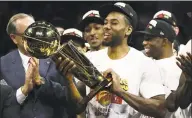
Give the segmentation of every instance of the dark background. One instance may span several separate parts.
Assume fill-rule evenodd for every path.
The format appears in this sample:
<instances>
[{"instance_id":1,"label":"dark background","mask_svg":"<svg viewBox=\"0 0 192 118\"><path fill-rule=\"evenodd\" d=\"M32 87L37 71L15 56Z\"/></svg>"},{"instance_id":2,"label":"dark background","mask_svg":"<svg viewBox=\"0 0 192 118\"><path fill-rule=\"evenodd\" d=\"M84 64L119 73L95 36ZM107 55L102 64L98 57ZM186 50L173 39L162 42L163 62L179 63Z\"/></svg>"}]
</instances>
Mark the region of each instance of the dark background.
<instances>
[{"instance_id":1,"label":"dark background","mask_svg":"<svg viewBox=\"0 0 192 118\"><path fill-rule=\"evenodd\" d=\"M45 2L45 1L40 2L34 1L16 1L11 1L13 2L7 1L1 1L0 4L0 56L4 55L14 48L16 48L6 33L6 26L10 17L15 14L20 12L25 13L32 14L35 18L35 20L45 20L51 22L54 26L59 25L63 27L64 27L64 29L75 27L77 27L78 22L80 21L83 14L89 10L93 9L97 9L100 5L107 3L111 3L110 2L110 1L105 2L97 1L99 2L93 1L49 1ZM139 24L137 30L139 30L144 29L147 24L151 19L156 12L160 10L167 10L175 14L181 29L180 37L179 41L184 44L188 41L190 34L191 36L192 23L191 16L186 14L192 11L192 1L181 2L179 1L124 1L132 6L134 10L138 13L139 19ZM131 45L136 48L140 50L142 49L141 42L142 42L142 38L138 38L138 36L133 36L131 41Z\"/></svg>"}]
</instances>

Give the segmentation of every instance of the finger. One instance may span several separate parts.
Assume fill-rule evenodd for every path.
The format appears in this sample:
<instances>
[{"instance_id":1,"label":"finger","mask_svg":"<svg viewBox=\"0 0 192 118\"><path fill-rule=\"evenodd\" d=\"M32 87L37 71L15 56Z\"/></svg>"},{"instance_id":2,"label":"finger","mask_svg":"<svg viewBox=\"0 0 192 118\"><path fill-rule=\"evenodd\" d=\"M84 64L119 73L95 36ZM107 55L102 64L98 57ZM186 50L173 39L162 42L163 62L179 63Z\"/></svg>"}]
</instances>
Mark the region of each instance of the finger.
<instances>
[{"instance_id":1,"label":"finger","mask_svg":"<svg viewBox=\"0 0 192 118\"><path fill-rule=\"evenodd\" d=\"M67 71L71 73L72 71L72 70L76 68L76 65L73 65L71 69L70 69Z\"/></svg>"},{"instance_id":2,"label":"finger","mask_svg":"<svg viewBox=\"0 0 192 118\"><path fill-rule=\"evenodd\" d=\"M181 66L183 64L183 60L182 60L180 56L180 58L178 57L175 58L180 62Z\"/></svg>"},{"instance_id":3,"label":"finger","mask_svg":"<svg viewBox=\"0 0 192 118\"><path fill-rule=\"evenodd\" d=\"M59 71L63 72L63 70L68 63L70 62L69 59L66 59L62 61L59 66Z\"/></svg>"},{"instance_id":4,"label":"finger","mask_svg":"<svg viewBox=\"0 0 192 118\"><path fill-rule=\"evenodd\" d=\"M176 63L182 71L186 70L184 68L184 66L183 66L177 62Z\"/></svg>"},{"instance_id":5,"label":"finger","mask_svg":"<svg viewBox=\"0 0 192 118\"><path fill-rule=\"evenodd\" d=\"M187 56L181 55L181 57L183 61L181 64L182 66L186 67L190 65L191 63L190 58Z\"/></svg>"},{"instance_id":6,"label":"finger","mask_svg":"<svg viewBox=\"0 0 192 118\"><path fill-rule=\"evenodd\" d=\"M188 72L188 70L182 65L180 65L177 61L176 63L183 72Z\"/></svg>"},{"instance_id":7,"label":"finger","mask_svg":"<svg viewBox=\"0 0 192 118\"><path fill-rule=\"evenodd\" d=\"M32 57L29 61L30 64L34 67L36 67L37 66L33 58Z\"/></svg>"},{"instance_id":8,"label":"finger","mask_svg":"<svg viewBox=\"0 0 192 118\"><path fill-rule=\"evenodd\" d=\"M180 55L181 59L182 60L186 60L185 56L184 55Z\"/></svg>"},{"instance_id":9,"label":"finger","mask_svg":"<svg viewBox=\"0 0 192 118\"><path fill-rule=\"evenodd\" d=\"M32 58L37 66L39 65L39 59L38 59L34 57Z\"/></svg>"},{"instance_id":10,"label":"finger","mask_svg":"<svg viewBox=\"0 0 192 118\"><path fill-rule=\"evenodd\" d=\"M178 62L176 62L177 66L181 69L182 69L181 66L182 65Z\"/></svg>"},{"instance_id":11,"label":"finger","mask_svg":"<svg viewBox=\"0 0 192 118\"><path fill-rule=\"evenodd\" d=\"M63 59L61 58L63 57L58 57L57 61L55 62L57 70L58 69L59 69L61 63Z\"/></svg>"},{"instance_id":12,"label":"finger","mask_svg":"<svg viewBox=\"0 0 192 118\"><path fill-rule=\"evenodd\" d=\"M190 56L186 56L187 61L190 62L191 62L191 60Z\"/></svg>"},{"instance_id":13,"label":"finger","mask_svg":"<svg viewBox=\"0 0 192 118\"><path fill-rule=\"evenodd\" d=\"M110 68L108 69L107 70L103 72L103 76L106 77L110 74L112 73L110 72L114 71Z\"/></svg>"},{"instance_id":14,"label":"finger","mask_svg":"<svg viewBox=\"0 0 192 118\"><path fill-rule=\"evenodd\" d=\"M67 70L72 69L73 66L75 65L73 61L69 61L69 62L66 67L64 67L63 73L66 75L69 71Z\"/></svg>"}]
</instances>

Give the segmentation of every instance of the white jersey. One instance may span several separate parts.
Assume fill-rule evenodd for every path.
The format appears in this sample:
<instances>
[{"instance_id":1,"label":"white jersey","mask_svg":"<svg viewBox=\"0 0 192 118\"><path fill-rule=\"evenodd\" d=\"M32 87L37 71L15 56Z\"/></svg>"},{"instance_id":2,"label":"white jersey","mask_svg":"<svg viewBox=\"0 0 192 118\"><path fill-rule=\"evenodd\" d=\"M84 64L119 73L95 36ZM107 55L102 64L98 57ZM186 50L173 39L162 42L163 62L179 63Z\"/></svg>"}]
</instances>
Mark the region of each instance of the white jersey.
<instances>
[{"instance_id":1,"label":"white jersey","mask_svg":"<svg viewBox=\"0 0 192 118\"><path fill-rule=\"evenodd\" d=\"M180 54L186 55L186 51L187 52L191 53L192 51L192 47L191 49L192 45L192 39L190 39L187 43L187 44L183 46L183 48L179 51L179 55Z\"/></svg>"},{"instance_id":2,"label":"white jersey","mask_svg":"<svg viewBox=\"0 0 192 118\"><path fill-rule=\"evenodd\" d=\"M172 56L172 57L159 60L155 60L156 64L159 66L161 73L163 81L163 84L165 88L166 98L169 96L172 90L175 91L178 87L180 78L182 71L177 65L176 62L176 56ZM168 112L165 118L188 118L192 116L189 116L191 111L189 110L191 106L189 106L189 108L183 110L180 108L177 109L177 111L173 112L172 113Z\"/></svg>"},{"instance_id":3,"label":"white jersey","mask_svg":"<svg viewBox=\"0 0 192 118\"><path fill-rule=\"evenodd\" d=\"M124 90L132 94L146 98L150 98L154 96L165 94L163 84L162 86L162 81L159 70L155 63L151 59L147 57L141 52L131 47L130 46L130 50L128 54L123 58L117 60L113 60L108 57L107 52L107 48L94 52L90 53L86 55L99 71L102 72L110 68L111 68L119 75L121 79L120 83L121 85L120 87ZM87 109L87 117L90 118L137 118L142 115L128 105L123 99L106 91L102 91L94 97L88 104ZM87 88L87 93L89 93L91 89Z\"/></svg>"}]
</instances>

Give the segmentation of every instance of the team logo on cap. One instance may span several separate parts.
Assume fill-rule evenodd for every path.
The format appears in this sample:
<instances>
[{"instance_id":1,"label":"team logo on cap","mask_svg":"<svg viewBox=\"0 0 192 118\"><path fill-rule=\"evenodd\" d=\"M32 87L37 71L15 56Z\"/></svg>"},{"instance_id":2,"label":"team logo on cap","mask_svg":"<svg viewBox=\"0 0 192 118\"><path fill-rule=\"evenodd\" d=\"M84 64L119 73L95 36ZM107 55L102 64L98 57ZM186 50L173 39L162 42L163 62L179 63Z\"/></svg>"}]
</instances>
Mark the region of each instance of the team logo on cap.
<instances>
[{"instance_id":1,"label":"team logo on cap","mask_svg":"<svg viewBox=\"0 0 192 118\"><path fill-rule=\"evenodd\" d=\"M113 5L115 5L121 7L125 7L126 5L126 4L122 2L118 2Z\"/></svg>"},{"instance_id":2,"label":"team logo on cap","mask_svg":"<svg viewBox=\"0 0 192 118\"><path fill-rule=\"evenodd\" d=\"M153 20L152 20L148 23L150 24L154 27L156 27L157 23L157 21Z\"/></svg>"},{"instance_id":3,"label":"team logo on cap","mask_svg":"<svg viewBox=\"0 0 192 118\"><path fill-rule=\"evenodd\" d=\"M164 18L168 19L171 18L167 15L162 13L158 15L157 18Z\"/></svg>"},{"instance_id":4,"label":"team logo on cap","mask_svg":"<svg viewBox=\"0 0 192 118\"><path fill-rule=\"evenodd\" d=\"M91 17L95 17L97 15L93 13L93 12L87 16Z\"/></svg>"},{"instance_id":5,"label":"team logo on cap","mask_svg":"<svg viewBox=\"0 0 192 118\"><path fill-rule=\"evenodd\" d=\"M153 20L151 20L147 26L147 28L152 29L154 27L156 27L157 23L157 21Z\"/></svg>"},{"instance_id":6,"label":"team logo on cap","mask_svg":"<svg viewBox=\"0 0 192 118\"><path fill-rule=\"evenodd\" d=\"M154 16L154 18L167 18L167 19L172 17L171 13L167 11L162 11L164 10L157 12Z\"/></svg>"},{"instance_id":7,"label":"team logo on cap","mask_svg":"<svg viewBox=\"0 0 192 118\"><path fill-rule=\"evenodd\" d=\"M162 18L166 19L170 19L172 16L172 15L170 12L166 11L162 11L164 10L157 12L154 16L153 18L157 18L164 19ZM177 25L176 24L173 20L173 23L172 21L173 25Z\"/></svg>"},{"instance_id":8,"label":"team logo on cap","mask_svg":"<svg viewBox=\"0 0 192 118\"><path fill-rule=\"evenodd\" d=\"M70 29L66 29L63 34L63 35L67 35L76 36L81 38L82 36L82 32L74 28L68 28Z\"/></svg>"},{"instance_id":9,"label":"team logo on cap","mask_svg":"<svg viewBox=\"0 0 192 118\"><path fill-rule=\"evenodd\" d=\"M100 11L95 10L91 10L89 11L83 15L82 19L84 19L88 17L98 17L99 18L100 17L99 12Z\"/></svg>"},{"instance_id":10,"label":"team logo on cap","mask_svg":"<svg viewBox=\"0 0 192 118\"><path fill-rule=\"evenodd\" d=\"M74 32L69 32L71 33L67 33L64 35L70 35L74 36L81 37L81 36Z\"/></svg>"}]
</instances>

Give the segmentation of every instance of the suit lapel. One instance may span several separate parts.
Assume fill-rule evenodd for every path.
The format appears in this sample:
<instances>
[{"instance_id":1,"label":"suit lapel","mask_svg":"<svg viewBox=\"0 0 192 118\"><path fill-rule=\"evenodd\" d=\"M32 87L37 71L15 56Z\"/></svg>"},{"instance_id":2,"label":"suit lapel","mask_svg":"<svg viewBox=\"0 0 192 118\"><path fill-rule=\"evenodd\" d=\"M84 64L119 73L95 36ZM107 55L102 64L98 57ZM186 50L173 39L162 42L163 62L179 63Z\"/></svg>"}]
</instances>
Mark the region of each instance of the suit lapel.
<instances>
[{"instance_id":1,"label":"suit lapel","mask_svg":"<svg viewBox=\"0 0 192 118\"><path fill-rule=\"evenodd\" d=\"M40 60L39 65L40 63L39 68L40 74L42 77L46 77L47 73L48 70L51 63L51 59L47 58L49 59L40 59L39 62Z\"/></svg>"},{"instance_id":2,"label":"suit lapel","mask_svg":"<svg viewBox=\"0 0 192 118\"><path fill-rule=\"evenodd\" d=\"M25 73L21 58L17 49L13 54L12 57L12 67L11 68L13 73L14 71L14 77L19 85L17 86L20 86L24 84L25 80Z\"/></svg>"}]
</instances>

